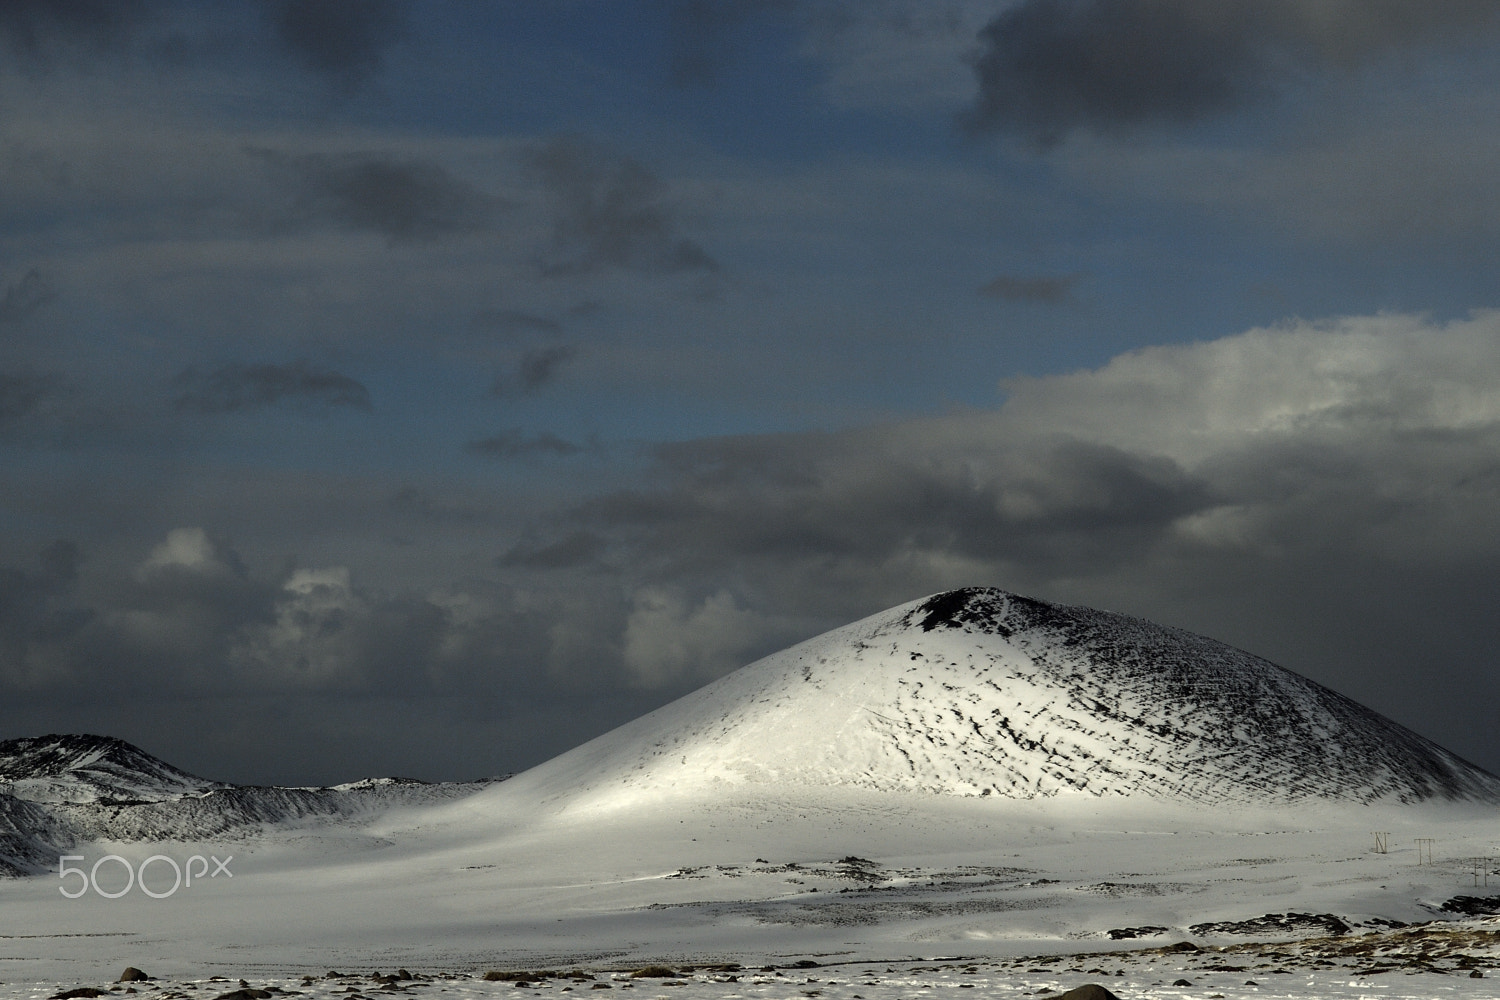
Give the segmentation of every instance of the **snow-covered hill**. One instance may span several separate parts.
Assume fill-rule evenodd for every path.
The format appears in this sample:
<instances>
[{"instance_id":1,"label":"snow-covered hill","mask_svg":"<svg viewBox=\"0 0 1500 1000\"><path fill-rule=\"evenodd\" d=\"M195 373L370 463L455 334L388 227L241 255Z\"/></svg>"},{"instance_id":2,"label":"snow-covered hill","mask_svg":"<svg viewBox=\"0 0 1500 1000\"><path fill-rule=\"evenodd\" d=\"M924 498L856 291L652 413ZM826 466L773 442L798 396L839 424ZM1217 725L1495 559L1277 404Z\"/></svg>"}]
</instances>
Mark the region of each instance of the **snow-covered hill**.
<instances>
[{"instance_id":1,"label":"snow-covered hill","mask_svg":"<svg viewBox=\"0 0 1500 1000\"><path fill-rule=\"evenodd\" d=\"M1114 613L1054 605L992 589L967 589L931 596L854 623L768 657L516 778L501 794L511 801L528 791L554 807L624 809L659 794L722 797L796 789L841 788L954 796L1142 798L1195 805L1271 806L1310 801L1347 802L1500 801L1500 779L1346 697L1243 651L1191 633Z\"/></svg>"},{"instance_id":2,"label":"snow-covered hill","mask_svg":"<svg viewBox=\"0 0 1500 1000\"><path fill-rule=\"evenodd\" d=\"M0 793L35 803L92 803L115 804L164 801L232 786L199 778L156 758L129 743L113 737L88 734L53 734L44 736L0 741Z\"/></svg>"},{"instance_id":3,"label":"snow-covered hill","mask_svg":"<svg viewBox=\"0 0 1500 1000\"><path fill-rule=\"evenodd\" d=\"M398 778L372 778L329 787L305 788L242 786L195 777L118 738L88 734L55 735L0 741L0 875L31 874L56 865L58 852L88 842L194 842L211 838L241 840L274 831L317 825L353 824L392 809L427 805L472 795L490 782L430 783Z\"/></svg>"}]
</instances>

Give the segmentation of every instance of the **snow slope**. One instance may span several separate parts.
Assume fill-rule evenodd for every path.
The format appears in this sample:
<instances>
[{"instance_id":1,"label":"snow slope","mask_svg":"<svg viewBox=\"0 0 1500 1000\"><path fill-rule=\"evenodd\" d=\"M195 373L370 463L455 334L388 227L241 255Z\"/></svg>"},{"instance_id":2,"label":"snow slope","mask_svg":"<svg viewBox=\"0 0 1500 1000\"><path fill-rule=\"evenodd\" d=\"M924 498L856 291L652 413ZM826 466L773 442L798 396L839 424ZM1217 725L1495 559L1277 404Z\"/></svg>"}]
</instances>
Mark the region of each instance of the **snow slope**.
<instances>
[{"instance_id":1,"label":"snow slope","mask_svg":"<svg viewBox=\"0 0 1500 1000\"><path fill-rule=\"evenodd\" d=\"M713 798L778 790L848 789L1007 798L1133 798L1202 806L1263 806L1311 802L1500 801L1500 779L1335 692L1245 652L1200 636L1113 613L1052 605L990 588L938 594L862 620L779 652L555 759L489 793L513 802L528 791L553 808L627 810L662 793Z\"/></svg>"}]
</instances>

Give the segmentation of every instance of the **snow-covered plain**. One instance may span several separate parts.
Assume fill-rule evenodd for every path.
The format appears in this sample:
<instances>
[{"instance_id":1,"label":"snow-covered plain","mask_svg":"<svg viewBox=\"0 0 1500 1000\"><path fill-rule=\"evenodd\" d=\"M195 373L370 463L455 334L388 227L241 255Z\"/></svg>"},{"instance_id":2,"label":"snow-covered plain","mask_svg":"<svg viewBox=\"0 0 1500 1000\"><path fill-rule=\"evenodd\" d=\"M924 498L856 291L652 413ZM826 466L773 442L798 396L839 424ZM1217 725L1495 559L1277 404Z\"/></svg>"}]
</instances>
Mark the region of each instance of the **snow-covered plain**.
<instances>
[{"instance_id":1,"label":"snow-covered plain","mask_svg":"<svg viewBox=\"0 0 1500 1000\"><path fill-rule=\"evenodd\" d=\"M229 858L229 871L156 900L136 889L117 898L59 893L78 884L53 874L0 882L0 998L47 996L76 985L104 986L130 964L161 978L136 989L211 999L245 981L316 997L390 991L522 996L529 988L473 978L486 969L584 971L597 979L532 979L531 993L630 988L660 999L899 1000L970 986L1006 996L1040 995L1098 981L1121 997L1492 997L1500 970L1500 923L1451 908L1460 895L1500 902L1500 815L1494 778L1335 695L1226 647L1139 623L1058 614L989 591L940 605L921 601L792 648L523 775L456 800L227 831L221 838L80 843L81 868L116 853L137 866L149 856ZM375 983L367 975L400 967L437 979ZM626 970L670 964L674 979L627 979ZM124 883L122 865L101 867L106 892ZM156 861L148 885L164 893L172 872ZM321 978L329 969L366 975L362 981Z\"/></svg>"}]
</instances>

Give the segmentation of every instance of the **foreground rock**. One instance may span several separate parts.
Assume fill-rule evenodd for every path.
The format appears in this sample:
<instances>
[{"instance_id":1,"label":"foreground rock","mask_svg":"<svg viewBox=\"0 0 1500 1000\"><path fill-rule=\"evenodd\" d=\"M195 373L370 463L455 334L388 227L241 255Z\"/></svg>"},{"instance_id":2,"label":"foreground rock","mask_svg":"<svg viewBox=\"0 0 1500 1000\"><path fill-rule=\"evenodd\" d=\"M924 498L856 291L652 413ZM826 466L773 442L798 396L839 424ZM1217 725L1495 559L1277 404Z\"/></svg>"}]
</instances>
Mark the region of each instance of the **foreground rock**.
<instances>
[{"instance_id":1,"label":"foreground rock","mask_svg":"<svg viewBox=\"0 0 1500 1000\"><path fill-rule=\"evenodd\" d=\"M1060 995L1056 1000L1120 1000L1115 994L1102 986L1095 984L1086 984Z\"/></svg>"}]
</instances>

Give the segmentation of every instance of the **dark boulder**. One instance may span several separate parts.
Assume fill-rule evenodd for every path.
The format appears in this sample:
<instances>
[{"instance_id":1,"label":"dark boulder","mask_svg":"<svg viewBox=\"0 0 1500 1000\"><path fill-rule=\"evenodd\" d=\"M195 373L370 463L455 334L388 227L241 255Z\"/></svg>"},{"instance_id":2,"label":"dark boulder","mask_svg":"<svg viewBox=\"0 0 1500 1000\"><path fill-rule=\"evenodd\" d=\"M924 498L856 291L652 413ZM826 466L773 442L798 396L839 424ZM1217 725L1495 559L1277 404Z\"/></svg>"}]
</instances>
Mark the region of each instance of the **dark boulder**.
<instances>
[{"instance_id":1,"label":"dark boulder","mask_svg":"<svg viewBox=\"0 0 1500 1000\"><path fill-rule=\"evenodd\" d=\"M1087 984L1075 988L1059 996L1054 1000L1120 1000L1117 996L1107 989L1097 984Z\"/></svg>"}]
</instances>

